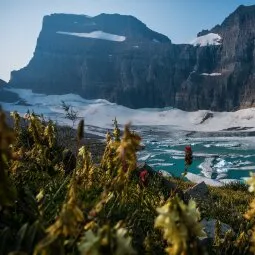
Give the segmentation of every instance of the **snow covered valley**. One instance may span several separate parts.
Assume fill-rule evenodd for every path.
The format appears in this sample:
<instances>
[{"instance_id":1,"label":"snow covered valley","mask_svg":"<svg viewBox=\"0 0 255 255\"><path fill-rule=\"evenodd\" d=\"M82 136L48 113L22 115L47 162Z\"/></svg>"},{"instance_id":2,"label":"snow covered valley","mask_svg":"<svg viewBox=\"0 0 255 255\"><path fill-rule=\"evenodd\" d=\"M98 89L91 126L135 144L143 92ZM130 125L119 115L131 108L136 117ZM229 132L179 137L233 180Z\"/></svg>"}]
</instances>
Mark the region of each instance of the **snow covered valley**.
<instances>
[{"instance_id":1,"label":"snow covered valley","mask_svg":"<svg viewBox=\"0 0 255 255\"><path fill-rule=\"evenodd\" d=\"M86 100L77 95L72 94L62 95L51 95L35 94L31 90L19 89L7 89L18 94L22 101L14 103L0 103L5 111L17 111L23 115L29 110L56 121L61 125L65 124L72 125L71 121L66 119L61 104L62 101L73 106L74 110L78 111L79 118L85 118L85 132L96 134L100 136L104 139L105 134L113 125L113 119L116 117L121 126L131 121L133 129L140 133L146 148L137 154L140 161L145 161L156 170L163 170L169 172L173 175L180 176L184 169L184 150L185 146L191 144L194 158L193 163L189 170L187 178L195 182L203 180L209 184L219 186L234 180L243 180L249 176L250 172L255 169L255 108L251 108L232 112L215 112L205 111L187 112L169 107L160 109L130 109L101 99L93 100Z\"/></svg>"}]
</instances>

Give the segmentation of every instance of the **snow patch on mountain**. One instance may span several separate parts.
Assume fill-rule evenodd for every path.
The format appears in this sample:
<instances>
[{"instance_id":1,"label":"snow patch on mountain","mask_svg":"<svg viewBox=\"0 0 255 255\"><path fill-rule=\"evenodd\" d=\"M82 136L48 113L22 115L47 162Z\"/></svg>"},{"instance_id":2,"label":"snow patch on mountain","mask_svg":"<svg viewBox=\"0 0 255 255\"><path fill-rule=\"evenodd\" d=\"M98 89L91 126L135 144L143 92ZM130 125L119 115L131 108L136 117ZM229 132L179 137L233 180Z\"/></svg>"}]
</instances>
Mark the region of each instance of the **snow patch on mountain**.
<instances>
[{"instance_id":1,"label":"snow patch on mountain","mask_svg":"<svg viewBox=\"0 0 255 255\"><path fill-rule=\"evenodd\" d=\"M155 43L160 43L160 41L154 38L153 41Z\"/></svg>"},{"instance_id":2,"label":"snow patch on mountain","mask_svg":"<svg viewBox=\"0 0 255 255\"><path fill-rule=\"evenodd\" d=\"M211 45L220 45L221 43L222 38L221 37L219 34L211 33L209 33L209 34L201 36L198 37L191 41L190 44L192 44L194 46L199 46L201 47Z\"/></svg>"},{"instance_id":3,"label":"snow patch on mountain","mask_svg":"<svg viewBox=\"0 0 255 255\"><path fill-rule=\"evenodd\" d=\"M221 73L203 73L200 75L205 76L221 76Z\"/></svg>"},{"instance_id":4,"label":"snow patch on mountain","mask_svg":"<svg viewBox=\"0 0 255 255\"><path fill-rule=\"evenodd\" d=\"M118 35L102 32L104 31L95 31L88 33L80 33L68 32L58 31L55 33L66 35L75 36L85 38L99 39L104 40L119 42L122 42L126 40L126 38L127 37Z\"/></svg>"}]
</instances>

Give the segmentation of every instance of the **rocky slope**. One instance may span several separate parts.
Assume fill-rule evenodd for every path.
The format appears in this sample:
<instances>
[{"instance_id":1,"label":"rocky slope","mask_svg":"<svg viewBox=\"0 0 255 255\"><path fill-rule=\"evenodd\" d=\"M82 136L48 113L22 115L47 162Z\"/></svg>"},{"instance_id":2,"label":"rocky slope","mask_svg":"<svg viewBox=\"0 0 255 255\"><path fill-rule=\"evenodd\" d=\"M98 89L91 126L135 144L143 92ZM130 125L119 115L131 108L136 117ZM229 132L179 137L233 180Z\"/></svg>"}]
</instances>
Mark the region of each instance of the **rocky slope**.
<instances>
[{"instance_id":1,"label":"rocky slope","mask_svg":"<svg viewBox=\"0 0 255 255\"><path fill-rule=\"evenodd\" d=\"M209 109L221 111L225 110L230 111L237 108L254 106L255 94L253 83L255 78L255 51L254 47L255 31L255 6L246 7L241 5L236 11L226 18L224 22L209 31L205 30L199 33L197 38L192 44L175 45L165 36L151 30L137 19L131 16L102 14L92 18L87 16L79 15L55 14L44 17L42 30L40 33L34 55L29 64L21 70L12 72L9 85L20 88L31 88L35 91L50 94L78 93L85 98L103 98L132 108L147 107L158 107L171 106L186 110Z\"/></svg>"},{"instance_id":2,"label":"rocky slope","mask_svg":"<svg viewBox=\"0 0 255 255\"><path fill-rule=\"evenodd\" d=\"M17 94L9 91L5 89L7 87L7 83L4 81L0 79L0 103L1 101L4 102L15 102L19 100L19 98ZM0 106L1 108L1 103Z\"/></svg>"}]
</instances>

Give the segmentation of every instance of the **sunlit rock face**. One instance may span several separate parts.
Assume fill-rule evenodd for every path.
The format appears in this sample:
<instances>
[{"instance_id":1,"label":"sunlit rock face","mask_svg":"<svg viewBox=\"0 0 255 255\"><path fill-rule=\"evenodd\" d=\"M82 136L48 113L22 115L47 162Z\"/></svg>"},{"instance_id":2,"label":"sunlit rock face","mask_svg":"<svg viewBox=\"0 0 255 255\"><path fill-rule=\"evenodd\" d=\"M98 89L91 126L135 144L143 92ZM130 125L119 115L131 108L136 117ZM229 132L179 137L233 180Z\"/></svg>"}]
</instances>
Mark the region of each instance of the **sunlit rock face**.
<instances>
[{"instance_id":1,"label":"sunlit rock face","mask_svg":"<svg viewBox=\"0 0 255 255\"><path fill-rule=\"evenodd\" d=\"M20 70L12 72L11 79L9 84L18 88L30 88L34 91L49 94L57 94L76 93L87 99L103 98L132 108L173 106L185 110L208 109L222 111L229 111L240 108L254 106L255 98L255 51L254 47L255 31L255 6L246 7L240 6L235 12L225 19L223 23L210 30L203 30L188 44L175 45L165 36L151 30L139 20L131 16L112 14L101 14L95 17L90 17L83 15L55 14L44 17L42 29L39 36L33 57L27 66Z\"/></svg>"}]
</instances>

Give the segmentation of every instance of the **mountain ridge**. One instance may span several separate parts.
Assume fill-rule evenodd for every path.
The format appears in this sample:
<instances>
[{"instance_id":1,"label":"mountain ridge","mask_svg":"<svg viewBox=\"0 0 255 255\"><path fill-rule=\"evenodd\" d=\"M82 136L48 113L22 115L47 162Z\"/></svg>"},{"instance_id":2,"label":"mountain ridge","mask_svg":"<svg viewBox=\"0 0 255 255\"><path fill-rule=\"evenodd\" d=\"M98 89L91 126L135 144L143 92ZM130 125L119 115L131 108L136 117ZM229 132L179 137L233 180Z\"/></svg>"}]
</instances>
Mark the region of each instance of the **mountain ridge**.
<instances>
[{"instance_id":1,"label":"mountain ridge","mask_svg":"<svg viewBox=\"0 0 255 255\"><path fill-rule=\"evenodd\" d=\"M222 39L216 44L201 45L173 44L169 38L150 29L143 23L133 16L116 14L101 14L94 17L89 17L84 15L54 14L44 17L42 29L38 38L35 52L33 57L27 66L21 70L12 72L9 85L19 88L30 88L37 92L52 94L76 93L87 99L101 98L133 108L170 106L190 111L201 109L205 109L221 111L230 111L234 109L254 106L255 98L255 91L252 85L255 81L255 52L254 47L255 29L255 6L244 7L240 6L220 24L209 30L204 30L197 35L206 37L206 43L210 42L209 34L218 36Z\"/></svg>"}]
</instances>

